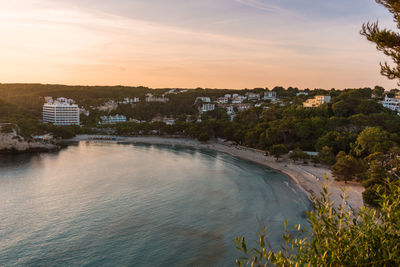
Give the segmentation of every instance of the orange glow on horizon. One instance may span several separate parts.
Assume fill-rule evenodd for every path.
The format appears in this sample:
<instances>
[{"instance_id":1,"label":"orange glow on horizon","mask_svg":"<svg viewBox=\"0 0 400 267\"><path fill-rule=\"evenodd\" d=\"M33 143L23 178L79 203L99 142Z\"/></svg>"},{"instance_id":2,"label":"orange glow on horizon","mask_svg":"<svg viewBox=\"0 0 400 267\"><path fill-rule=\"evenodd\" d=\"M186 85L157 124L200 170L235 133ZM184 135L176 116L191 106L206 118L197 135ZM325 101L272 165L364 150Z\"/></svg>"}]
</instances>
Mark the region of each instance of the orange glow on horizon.
<instances>
[{"instance_id":1,"label":"orange glow on horizon","mask_svg":"<svg viewBox=\"0 0 400 267\"><path fill-rule=\"evenodd\" d=\"M387 59L380 55L371 44L358 35L359 25L350 25L341 36L333 36L342 31L343 24L331 29L331 33L325 32L315 24L316 30L303 34L289 33L281 39L264 37L256 38L241 34L221 33L191 29L113 15L97 11L75 8L67 8L63 5L50 4L46 1L30 1L3 4L0 10L0 34L4 37L0 43L0 83L40 83L92 85L141 85L157 88L194 88L199 87L240 89L245 88L283 86L295 86L301 88L355 88L380 85L390 88L396 87L396 82L387 80L379 75L379 62ZM343 39L346 43L340 44Z\"/></svg>"}]
</instances>

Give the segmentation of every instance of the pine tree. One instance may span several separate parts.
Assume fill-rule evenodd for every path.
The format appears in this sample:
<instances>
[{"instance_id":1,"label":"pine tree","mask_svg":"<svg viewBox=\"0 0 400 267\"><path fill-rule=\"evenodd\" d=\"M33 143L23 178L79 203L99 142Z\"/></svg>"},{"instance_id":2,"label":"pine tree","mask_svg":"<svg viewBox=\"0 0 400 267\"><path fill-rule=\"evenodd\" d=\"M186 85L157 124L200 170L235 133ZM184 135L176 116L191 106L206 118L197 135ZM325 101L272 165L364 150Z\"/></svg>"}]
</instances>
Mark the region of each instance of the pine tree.
<instances>
[{"instance_id":1,"label":"pine tree","mask_svg":"<svg viewBox=\"0 0 400 267\"><path fill-rule=\"evenodd\" d=\"M400 33L387 29L381 29L378 22L370 22L363 24L362 29L360 33L366 37L370 41L376 44L378 50L383 52L386 55L392 58L392 59L396 66L392 66L386 62L381 64L381 74L391 79L400 79ZM382 5L387 8L394 18L394 22L397 24L397 28L400 29L400 0L375 0L377 3Z\"/></svg>"}]
</instances>

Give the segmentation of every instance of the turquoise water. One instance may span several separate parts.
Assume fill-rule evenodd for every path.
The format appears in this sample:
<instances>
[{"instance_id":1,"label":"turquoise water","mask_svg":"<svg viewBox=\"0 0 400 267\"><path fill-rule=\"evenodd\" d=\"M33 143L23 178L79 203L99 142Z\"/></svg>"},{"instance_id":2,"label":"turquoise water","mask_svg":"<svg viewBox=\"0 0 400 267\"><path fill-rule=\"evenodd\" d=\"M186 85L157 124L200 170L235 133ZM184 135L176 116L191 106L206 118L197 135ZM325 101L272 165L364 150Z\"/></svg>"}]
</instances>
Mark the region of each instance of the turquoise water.
<instances>
[{"instance_id":1,"label":"turquoise water","mask_svg":"<svg viewBox=\"0 0 400 267\"><path fill-rule=\"evenodd\" d=\"M293 225L298 223L305 224L305 213L311 206L305 194L286 176L259 165L224 154L206 150L144 145L92 144L82 142L53 154L19 155L0 155L0 266L234 266L234 259L241 254L235 251L233 241L236 236L245 236L250 243L256 238L255 232L265 225L269 227L270 240L275 247L280 246L283 221L287 219Z\"/></svg>"}]
</instances>

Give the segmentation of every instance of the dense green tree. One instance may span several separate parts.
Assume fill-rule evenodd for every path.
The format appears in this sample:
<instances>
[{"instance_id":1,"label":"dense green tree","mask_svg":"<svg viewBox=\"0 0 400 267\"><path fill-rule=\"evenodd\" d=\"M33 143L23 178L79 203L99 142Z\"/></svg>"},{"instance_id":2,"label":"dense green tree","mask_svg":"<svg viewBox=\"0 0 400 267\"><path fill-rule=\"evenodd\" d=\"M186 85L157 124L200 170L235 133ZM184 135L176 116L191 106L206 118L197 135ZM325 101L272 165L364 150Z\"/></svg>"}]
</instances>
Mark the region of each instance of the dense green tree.
<instances>
[{"instance_id":1,"label":"dense green tree","mask_svg":"<svg viewBox=\"0 0 400 267\"><path fill-rule=\"evenodd\" d=\"M266 141L266 145L270 146L271 145L278 144L283 142L283 137L279 129L275 128L268 128L265 133Z\"/></svg>"},{"instance_id":2,"label":"dense green tree","mask_svg":"<svg viewBox=\"0 0 400 267\"><path fill-rule=\"evenodd\" d=\"M342 100L340 100L332 105L332 109L334 113L335 116L340 117L346 117L352 115L353 111L353 107L352 103L347 103L346 101Z\"/></svg>"},{"instance_id":3,"label":"dense green tree","mask_svg":"<svg viewBox=\"0 0 400 267\"><path fill-rule=\"evenodd\" d=\"M379 152L372 154L364 159L368 162L369 167L362 179L362 184L366 189L363 193L364 204L365 203L372 206L377 206L377 202L381 196L378 195L375 191L376 187L380 187L387 191L387 180L395 184L400 184L400 172L399 165L400 161L398 156L400 151L396 146L386 153Z\"/></svg>"},{"instance_id":4,"label":"dense green tree","mask_svg":"<svg viewBox=\"0 0 400 267\"><path fill-rule=\"evenodd\" d=\"M348 182L346 181L351 181L357 179L357 176L363 173L365 170L364 164L359 160L350 155L346 155L345 152L343 155L339 155L337 159L337 161L331 168L332 173L336 180L343 181Z\"/></svg>"},{"instance_id":5,"label":"dense green tree","mask_svg":"<svg viewBox=\"0 0 400 267\"><path fill-rule=\"evenodd\" d=\"M318 139L316 143L315 148L320 152L323 147L327 146L331 148L333 153L336 154L340 151L347 151L347 153L350 149L350 144L355 138L354 134L345 132L330 131L324 135L319 138Z\"/></svg>"},{"instance_id":6,"label":"dense green tree","mask_svg":"<svg viewBox=\"0 0 400 267\"><path fill-rule=\"evenodd\" d=\"M290 152L289 158L295 162L299 160L303 160L311 158L310 157L307 153L303 151L299 148L294 149L291 153Z\"/></svg>"},{"instance_id":7,"label":"dense green tree","mask_svg":"<svg viewBox=\"0 0 400 267\"><path fill-rule=\"evenodd\" d=\"M333 149L327 146L325 146L319 151L318 156L318 158L321 163L328 165L333 165L336 161L335 155L334 154L332 150Z\"/></svg>"},{"instance_id":8,"label":"dense green tree","mask_svg":"<svg viewBox=\"0 0 400 267\"><path fill-rule=\"evenodd\" d=\"M286 155L289 151L289 150L286 146L282 144L277 144L279 145L274 145L270 147L268 151L269 151L270 155L274 156L276 159L277 161L282 155Z\"/></svg>"},{"instance_id":9,"label":"dense green tree","mask_svg":"<svg viewBox=\"0 0 400 267\"><path fill-rule=\"evenodd\" d=\"M384 97L385 89L383 87L379 86L375 86L375 88L373 90L373 95L378 98L380 98Z\"/></svg>"},{"instance_id":10,"label":"dense green tree","mask_svg":"<svg viewBox=\"0 0 400 267\"><path fill-rule=\"evenodd\" d=\"M370 154L378 152L385 152L389 150L394 144L389 137L389 133L377 127L366 127L358 136L355 144L354 151L356 155L361 156Z\"/></svg>"},{"instance_id":11,"label":"dense green tree","mask_svg":"<svg viewBox=\"0 0 400 267\"><path fill-rule=\"evenodd\" d=\"M382 105L379 103L373 100L362 100L364 101L360 101L360 102L354 109L354 113L357 114L367 114L377 113L381 112L383 109Z\"/></svg>"}]
</instances>

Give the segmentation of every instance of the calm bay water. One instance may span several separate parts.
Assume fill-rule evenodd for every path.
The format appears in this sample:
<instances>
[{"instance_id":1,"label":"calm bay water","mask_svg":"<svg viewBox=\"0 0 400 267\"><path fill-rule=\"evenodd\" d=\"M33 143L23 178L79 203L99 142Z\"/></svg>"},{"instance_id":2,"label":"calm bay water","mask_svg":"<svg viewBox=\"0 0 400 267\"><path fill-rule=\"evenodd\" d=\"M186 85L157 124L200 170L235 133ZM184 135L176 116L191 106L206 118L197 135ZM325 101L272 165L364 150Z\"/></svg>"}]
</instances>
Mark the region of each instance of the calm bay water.
<instances>
[{"instance_id":1,"label":"calm bay water","mask_svg":"<svg viewBox=\"0 0 400 267\"><path fill-rule=\"evenodd\" d=\"M305 214L310 205L306 195L286 176L256 164L212 151L144 145L90 144L82 142L54 154L20 155L0 155L0 266L234 266L234 259L241 254L235 251L233 241L235 237L244 235L251 243L256 237L255 232L265 225L269 227L270 239L274 247L280 245L284 219L292 225L299 223L305 224Z\"/></svg>"}]
</instances>

